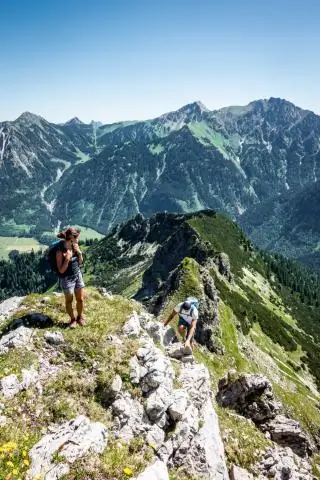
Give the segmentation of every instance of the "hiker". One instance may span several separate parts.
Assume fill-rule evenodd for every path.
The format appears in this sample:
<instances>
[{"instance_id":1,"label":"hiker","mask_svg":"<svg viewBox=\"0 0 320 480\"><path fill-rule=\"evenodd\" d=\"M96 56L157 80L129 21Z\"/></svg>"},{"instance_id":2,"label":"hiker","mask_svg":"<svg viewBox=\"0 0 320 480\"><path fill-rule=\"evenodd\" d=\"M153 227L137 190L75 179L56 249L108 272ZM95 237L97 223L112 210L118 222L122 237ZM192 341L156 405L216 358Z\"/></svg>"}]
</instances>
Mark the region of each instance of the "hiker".
<instances>
[{"instance_id":1,"label":"hiker","mask_svg":"<svg viewBox=\"0 0 320 480\"><path fill-rule=\"evenodd\" d=\"M61 288L65 296L65 302L66 310L70 317L70 327L75 328L78 324L83 326L85 322L83 315L82 317L84 302L84 284L81 271L79 266L83 263L83 256L78 244L78 240L81 232L74 228L68 228L68 229L59 233L57 237L64 240L64 241L59 242L56 253L56 259L57 271L59 278ZM73 294L75 294L76 301L77 317L74 316L73 307Z\"/></svg>"},{"instance_id":2,"label":"hiker","mask_svg":"<svg viewBox=\"0 0 320 480\"><path fill-rule=\"evenodd\" d=\"M164 323L165 327L175 316L177 314L179 315L178 326L178 330L180 334L185 342L185 346L192 350L193 348L194 335L199 314L198 313L198 309L199 303L197 299L192 297L188 297L185 301L180 303L176 305L166 321Z\"/></svg>"}]
</instances>

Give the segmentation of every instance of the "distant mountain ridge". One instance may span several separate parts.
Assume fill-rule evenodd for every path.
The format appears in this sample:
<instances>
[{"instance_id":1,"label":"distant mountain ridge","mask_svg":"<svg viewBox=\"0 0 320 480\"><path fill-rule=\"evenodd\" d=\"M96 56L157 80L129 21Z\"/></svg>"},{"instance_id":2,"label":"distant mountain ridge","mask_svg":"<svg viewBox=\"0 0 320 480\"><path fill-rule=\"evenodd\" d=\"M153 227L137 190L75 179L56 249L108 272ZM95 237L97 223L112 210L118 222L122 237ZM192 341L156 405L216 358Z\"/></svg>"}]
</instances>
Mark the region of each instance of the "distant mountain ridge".
<instances>
[{"instance_id":1,"label":"distant mountain ridge","mask_svg":"<svg viewBox=\"0 0 320 480\"><path fill-rule=\"evenodd\" d=\"M100 125L97 121L86 125L76 117L61 125L55 125L38 116L25 112L16 121L0 123L0 205L1 231L8 234L23 230L29 233L48 231L57 226L72 223L88 226L104 233L120 222L140 213L150 215L158 211L187 212L210 208L223 212L240 222L249 234L253 229L250 212L259 217L259 204L263 209L266 202L281 201L282 195L289 195L293 199L298 193L297 202L303 197L302 191L317 184L320 174L320 117L310 111L299 108L286 100L271 98L267 100L257 100L243 107L228 107L210 112L201 102L195 102L151 120ZM291 238L288 230L289 237L276 242L276 248L284 253L294 251L295 257L302 257L299 247L288 248ZM252 237L265 247L270 228L274 230L273 222L260 225L260 233ZM309 255L316 246L311 239L310 244L311 251L305 252ZM313 228L307 224L305 228L306 232Z\"/></svg>"}]
</instances>

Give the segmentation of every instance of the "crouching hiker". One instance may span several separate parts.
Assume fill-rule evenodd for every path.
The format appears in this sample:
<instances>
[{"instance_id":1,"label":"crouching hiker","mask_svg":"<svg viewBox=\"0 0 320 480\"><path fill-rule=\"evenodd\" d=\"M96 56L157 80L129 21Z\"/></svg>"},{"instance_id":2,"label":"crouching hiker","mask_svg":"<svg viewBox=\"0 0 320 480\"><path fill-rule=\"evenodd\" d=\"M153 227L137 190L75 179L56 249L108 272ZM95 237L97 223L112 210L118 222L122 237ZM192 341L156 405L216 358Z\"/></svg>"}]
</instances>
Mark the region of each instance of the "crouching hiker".
<instances>
[{"instance_id":1,"label":"crouching hiker","mask_svg":"<svg viewBox=\"0 0 320 480\"><path fill-rule=\"evenodd\" d=\"M194 335L199 314L198 313L199 301L195 298L189 297L184 301L175 306L173 310L167 319L164 323L165 327L177 314L179 315L178 326L178 330L182 338L185 342L185 346L192 350L193 348Z\"/></svg>"}]
</instances>

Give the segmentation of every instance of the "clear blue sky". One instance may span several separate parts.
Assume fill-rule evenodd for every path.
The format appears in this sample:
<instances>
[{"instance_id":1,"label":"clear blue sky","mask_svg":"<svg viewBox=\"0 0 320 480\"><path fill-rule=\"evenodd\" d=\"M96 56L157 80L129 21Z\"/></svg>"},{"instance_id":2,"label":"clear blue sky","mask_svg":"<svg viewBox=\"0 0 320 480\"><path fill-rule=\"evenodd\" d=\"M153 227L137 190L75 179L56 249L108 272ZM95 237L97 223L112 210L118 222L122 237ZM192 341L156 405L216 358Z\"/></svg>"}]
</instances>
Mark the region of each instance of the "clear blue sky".
<instances>
[{"instance_id":1,"label":"clear blue sky","mask_svg":"<svg viewBox=\"0 0 320 480\"><path fill-rule=\"evenodd\" d=\"M39 114L51 121L62 122L76 115L84 121L99 120L107 123L120 120L151 118L199 99L212 110L223 106L247 104L251 100L273 96L285 98L304 108L320 113L320 27L320 0L94 0L9 0L1 2L0 19L0 120L12 120L25 110Z\"/></svg>"}]
</instances>

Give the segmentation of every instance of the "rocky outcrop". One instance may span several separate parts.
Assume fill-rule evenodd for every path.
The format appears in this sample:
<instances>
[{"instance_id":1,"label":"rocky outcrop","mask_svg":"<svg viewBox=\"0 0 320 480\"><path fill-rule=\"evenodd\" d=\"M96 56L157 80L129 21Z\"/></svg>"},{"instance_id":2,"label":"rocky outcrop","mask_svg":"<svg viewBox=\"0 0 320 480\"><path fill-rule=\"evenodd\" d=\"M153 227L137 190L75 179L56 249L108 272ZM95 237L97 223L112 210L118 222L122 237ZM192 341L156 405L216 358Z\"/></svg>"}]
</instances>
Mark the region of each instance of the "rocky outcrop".
<instances>
[{"instance_id":1,"label":"rocky outcrop","mask_svg":"<svg viewBox=\"0 0 320 480\"><path fill-rule=\"evenodd\" d=\"M15 348L19 348L28 346L31 343L33 335L33 331L27 328L22 325L16 329L11 331L5 335L2 336L0 340L0 355L7 354L10 349Z\"/></svg>"},{"instance_id":2,"label":"rocky outcrop","mask_svg":"<svg viewBox=\"0 0 320 480\"><path fill-rule=\"evenodd\" d=\"M234 371L231 371L219 381L218 386L219 390L216 397L219 404L224 407L232 408L242 415L250 419L264 432L268 432L268 436L275 442L281 445L289 446L295 453L303 457L311 453L312 449L311 441L301 428L299 422L280 414L283 409L282 405L274 397L272 386L268 379L260 375L242 374L238 377Z\"/></svg>"},{"instance_id":3,"label":"rocky outcrop","mask_svg":"<svg viewBox=\"0 0 320 480\"><path fill-rule=\"evenodd\" d=\"M214 260L216 265L217 265L219 272L221 275L225 276L230 283L233 281L233 276L231 272L231 267L229 257L226 253L222 252L217 255L216 255Z\"/></svg>"},{"instance_id":4,"label":"rocky outcrop","mask_svg":"<svg viewBox=\"0 0 320 480\"><path fill-rule=\"evenodd\" d=\"M20 305L22 301L25 297L14 296L0 303L0 322L4 320L10 316L13 312L17 310L17 309Z\"/></svg>"},{"instance_id":5,"label":"rocky outcrop","mask_svg":"<svg viewBox=\"0 0 320 480\"><path fill-rule=\"evenodd\" d=\"M291 479L304 480L311 480L314 478L311 471L311 466L308 460L304 459L299 456L295 455L291 448L284 448L275 446L267 449L261 461L253 467L253 471L256 477L260 479L269 478L273 478L277 480L287 480ZM239 480L241 480L240 476Z\"/></svg>"},{"instance_id":6,"label":"rocky outcrop","mask_svg":"<svg viewBox=\"0 0 320 480\"><path fill-rule=\"evenodd\" d=\"M69 464L71 464L80 458L91 453L102 453L106 446L108 437L107 429L104 425L98 422L92 422L86 417L82 415L72 421L50 428L49 433L42 438L30 451L31 466L26 479L31 480L42 477L45 480L56 480L69 473ZM59 453L59 457L64 460L59 463L54 463L54 455Z\"/></svg>"},{"instance_id":7,"label":"rocky outcrop","mask_svg":"<svg viewBox=\"0 0 320 480\"><path fill-rule=\"evenodd\" d=\"M19 381L17 376L14 374L4 377L0 379L0 393L3 397L7 398L11 398L23 390L27 390L29 388L34 385L38 387L38 391L41 391L41 386L39 382L39 376L38 372L33 369L28 370L24 369L22 371L22 381Z\"/></svg>"},{"instance_id":8,"label":"rocky outcrop","mask_svg":"<svg viewBox=\"0 0 320 480\"><path fill-rule=\"evenodd\" d=\"M259 426L264 431L269 432L271 440L281 445L288 446L297 454L302 457L304 457L312 453L312 448L310 440L302 430L299 423L297 421L282 415L278 415L273 419Z\"/></svg>"},{"instance_id":9,"label":"rocky outcrop","mask_svg":"<svg viewBox=\"0 0 320 480\"><path fill-rule=\"evenodd\" d=\"M111 406L116 421L119 425L118 435L123 439L131 438L137 435L143 435L148 443L154 450L159 459L170 467L179 468L207 480L219 479L223 480L228 478L222 441L220 435L217 417L212 404L210 379L208 370L202 365L196 364L189 349L185 349L180 343L170 343L166 346L166 334L162 330L169 331L161 325L150 330L150 318L144 314L139 317L141 330L140 339L141 346L134 357L130 361L130 378L133 384L139 386L145 399L143 404L137 399L133 399L128 392L121 392ZM175 388L173 382L175 374L169 358L171 356L179 365L180 374L176 379L181 387ZM167 355L155 345L148 332L153 334L166 350ZM132 325L132 318L124 325L124 331L128 332ZM192 357L192 363L185 364L183 359Z\"/></svg>"},{"instance_id":10,"label":"rocky outcrop","mask_svg":"<svg viewBox=\"0 0 320 480\"><path fill-rule=\"evenodd\" d=\"M164 462L160 461L161 460L156 460L151 466L147 467L145 471L139 475L137 479L135 480L169 480L169 475L167 467Z\"/></svg>"},{"instance_id":11,"label":"rocky outcrop","mask_svg":"<svg viewBox=\"0 0 320 480\"><path fill-rule=\"evenodd\" d=\"M268 379L260 375L243 374L235 379L233 378L234 372L230 371L226 376L219 380L218 386L219 390L217 396L217 400L221 406L226 407L233 408L239 413L248 418L250 418L256 423L261 423L269 419L273 419L280 410L281 404L275 400L272 389L272 386Z\"/></svg>"}]
</instances>

